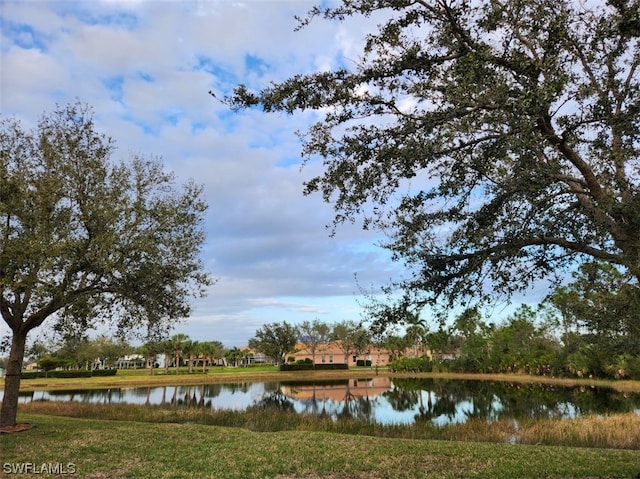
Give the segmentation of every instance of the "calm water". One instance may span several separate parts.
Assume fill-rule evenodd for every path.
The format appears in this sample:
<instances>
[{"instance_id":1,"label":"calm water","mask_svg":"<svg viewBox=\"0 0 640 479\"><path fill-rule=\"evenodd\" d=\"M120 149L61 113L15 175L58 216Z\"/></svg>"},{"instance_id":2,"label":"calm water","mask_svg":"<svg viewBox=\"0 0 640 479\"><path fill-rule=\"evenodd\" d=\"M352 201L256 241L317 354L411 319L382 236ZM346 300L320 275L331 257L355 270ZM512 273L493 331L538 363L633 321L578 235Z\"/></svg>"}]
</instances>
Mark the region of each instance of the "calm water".
<instances>
[{"instance_id":1,"label":"calm water","mask_svg":"<svg viewBox=\"0 0 640 479\"><path fill-rule=\"evenodd\" d=\"M20 394L21 403L36 401L71 401L107 404L142 404L241 410L249 408L275 408L324 415L334 418L351 417L386 424L396 423L409 424L421 421L430 421L436 424L463 422L470 418L480 418L490 422L499 419L516 419L526 417L543 417L568 418L590 414L605 414L615 412L634 412L640 415L640 393L622 393L606 388L577 387L570 388L547 385L530 385L495 382L422 379L391 379L384 377L311 382L243 382L186 386L116 388L99 390L39 391Z\"/></svg>"}]
</instances>

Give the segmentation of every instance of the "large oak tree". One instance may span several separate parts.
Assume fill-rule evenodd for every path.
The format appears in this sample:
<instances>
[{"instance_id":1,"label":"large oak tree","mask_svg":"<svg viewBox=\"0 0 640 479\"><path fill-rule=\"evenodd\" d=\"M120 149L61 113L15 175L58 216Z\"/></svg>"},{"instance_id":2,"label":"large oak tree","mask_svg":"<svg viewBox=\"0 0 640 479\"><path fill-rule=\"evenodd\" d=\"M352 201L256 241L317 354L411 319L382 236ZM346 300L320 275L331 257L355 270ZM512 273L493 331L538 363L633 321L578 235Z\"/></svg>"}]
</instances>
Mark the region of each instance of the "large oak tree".
<instances>
[{"instance_id":1,"label":"large oak tree","mask_svg":"<svg viewBox=\"0 0 640 479\"><path fill-rule=\"evenodd\" d=\"M486 298L496 293L508 296L541 278L552 278L571 266L590 259L613 264L640 280L640 2L636 0L610 0L606 3L563 0L344 0L337 6L313 8L301 22L301 29L319 17L332 22L375 15L386 20L365 39L361 57L335 70L297 75L254 92L242 85L227 100L234 109L258 107L270 112L316 111L318 120L303 136L303 155L323 158L324 172L306 183L305 193L318 192L336 207L335 224L361 218L365 227L381 227L391 235L387 246L412 272L397 284L406 291L405 303L419 306L441 300L449 306L470 298Z\"/></svg>"},{"instance_id":2,"label":"large oak tree","mask_svg":"<svg viewBox=\"0 0 640 479\"><path fill-rule=\"evenodd\" d=\"M276 361L279 365L284 363L287 355L295 350L297 336L298 332L296 327L284 321L281 323L276 323L266 324L256 331L255 337L250 339L248 345L251 348L262 353Z\"/></svg>"},{"instance_id":3,"label":"large oak tree","mask_svg":"<svg viewBox=\"0 0 640 479\"><path fill-rule=\"evenodd\" d=\"M169 329L172 323L189 315L189 298L204 293L211 280L202 269L199 253L204 240L202 225L206 205L201 196L202 188L190 181L178 188L172 174L166 173L159 161L135 156L129 161L119 163L112 160L115 145L112 140L96 131L91 108L78 102L44 115L33 129L27 130L15 119L3 118L0 127L0 312L11 332L11 342L0 421L0 426L15 425L21 372L27 334L51 317L57 330L82 332L103 322L110 323L122 331L144 328L153 332Z\"/></svg>"}]
</instances>

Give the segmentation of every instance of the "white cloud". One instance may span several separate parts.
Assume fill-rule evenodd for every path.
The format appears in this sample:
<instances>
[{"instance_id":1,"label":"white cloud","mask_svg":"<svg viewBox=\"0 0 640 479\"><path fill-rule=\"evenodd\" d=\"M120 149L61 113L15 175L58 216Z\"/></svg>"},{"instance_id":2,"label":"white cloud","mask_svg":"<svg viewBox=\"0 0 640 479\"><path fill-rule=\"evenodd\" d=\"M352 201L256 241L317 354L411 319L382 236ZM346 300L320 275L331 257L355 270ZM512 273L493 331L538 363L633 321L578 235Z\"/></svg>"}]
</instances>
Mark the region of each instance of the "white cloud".
<instances>
[{"instance_id":1,"label":"white cloud","mask_svg":"<svg viewBox=\"0 0 640 479\"><path fill-rule=\"evenodd\" d=\"M207 93L211 89L224 96L239 82L256 89L296 73L339 66L346 58L353 58L368 26L316 21L298 33L293 15L304 15L314 3L300 0L200 1L178 2L100 1L3 2L2 19L15 27L2 34L2 76L0 104L3 114L12 114L33 122L45 111L78 98L94 106L98 128L118 142L116 157L137 153L162 156L167 168L176 172L180 181L191 177L204 184L210 209L207 215L207 242L202 258L218 281L206 299L195 302L193 316L176 329L199 339L218 339L230 345L242 345L264 323L285 320L294 322L319 316L323 320L359 319L358 290L354 274L366 285L386 283L393 269L386 253L371 246L376 236L351 225L340 228L334 239L324 227L331 222L332 210L319 196L303 197L302 182L319 172L319 164L312 162L300 172L300 142L293 133L314 115L266 115L253 110L234 114ZM0 324L0 336L7 328Z\"/></svg>"}]
</instances>

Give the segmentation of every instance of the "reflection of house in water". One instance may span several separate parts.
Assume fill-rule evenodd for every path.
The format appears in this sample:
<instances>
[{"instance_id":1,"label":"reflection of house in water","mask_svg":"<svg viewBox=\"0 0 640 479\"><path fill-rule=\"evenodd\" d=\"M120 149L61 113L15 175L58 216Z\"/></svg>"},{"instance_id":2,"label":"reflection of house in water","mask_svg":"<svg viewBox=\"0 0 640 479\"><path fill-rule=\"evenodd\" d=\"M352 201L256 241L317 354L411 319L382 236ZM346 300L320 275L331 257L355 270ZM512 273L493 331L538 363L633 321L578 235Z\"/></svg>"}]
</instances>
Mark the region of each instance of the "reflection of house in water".
<instances>
[{"instance_id":1,"label":"reflection of house in water","mask_svg":"<svg viewBox=\"0 0 640 479\"><path fill-rule=\"evenodd\" d=\"M390 390L391 382L389 377L377 376L373 378L359 379L348 379L324 382L318 381L314 383L296 382L288 382L282 383L280 390L286 396L295 400L304 401L308 400L321 401L330 400L338 402L344 401L346 396L366 398L379 395Z\"/></svg>"}]
</instances>

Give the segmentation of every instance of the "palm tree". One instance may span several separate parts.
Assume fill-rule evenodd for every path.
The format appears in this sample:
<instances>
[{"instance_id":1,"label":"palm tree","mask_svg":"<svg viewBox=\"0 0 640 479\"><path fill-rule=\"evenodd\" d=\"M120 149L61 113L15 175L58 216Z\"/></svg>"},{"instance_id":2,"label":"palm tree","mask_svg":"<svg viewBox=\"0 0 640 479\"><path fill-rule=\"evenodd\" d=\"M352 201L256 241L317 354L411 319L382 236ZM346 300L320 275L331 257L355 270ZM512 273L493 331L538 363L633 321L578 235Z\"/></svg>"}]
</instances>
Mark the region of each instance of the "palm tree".
<instances>
[{"instance_id":1,"label":"palm tree","mask_svg":"<svg viewBox=\"0 0 640 479\"><path fill-rule=\"evenodd\" d=\"M175 352L175 348L173 342L170 340L163 340L160 346L161 351L165 358L164 363L165 374L168 374L169 366L172 358Z\"/></svg>"},{"instance_id":2,"label":"palm tree","mask_svg":"<svg viewBox=\"0 0 640 479\"><path fill-rule=\"evenodd\" d=\"M153 341L149 341L143 345L139 348L140 353L147 358L147 362L150 368L150 374L153 375L155 366L156 357L159 351L160 347L159 343Z\"/></svg>"},{"instance_id":3,"label":"palm tree","mask_svg":"<svg viewBox=\"0 0 640 479\"><path fill-rule=\"evenodd\" d=\"M223 344L219 341L209 341L201 344L201 348L209 365L213 364L217 359L224 357L225 353L225 349ZM204 363L203 366L203 372L205 372L204 369Z\"/></svg>"},{"instance_id":4,"label":"palm tree","mask_svg":"<svg viewBox=\"0 0 640 479\"><path fill-rule=\"evenodd\" d=\"M422 356L426 354L424 346L425 344L425 337L428 330L428 326L425 320L420 318L418 313L407 312L407 315L404 322L407 324L406 337L410 340L413 345L414 354L417 356Z\"/></svg>"},{"instance_id":5,"label":"palm tree","mask_svg":"<svg viewBox=\"0 0 640 479\"><path fill-rule=\"evenodd\" d=\"M202 372L205 373L208 365L212 364L214 359L222 356L224 351L224 347L220 341L207 341L205 342L195 342L193 353L196 358L196 363L202 361Z\"/></svg>"},{"instance_id":6,"label":"palm tree","mask_svg":"<svg viewBox=\"0 0 640 479\"><path fill-rule=\"evenodd\" d=\"M176 374L180 373L179 372L180 360L186 350L191 342L188 335L180 333L172 336L169 341L172 345L173 349L173 354L175 354L175 366Z\"/></svg>"},{"instance_id":7,"label":"palm tree","mask_svg":"<svg viewBox=\"0 0 640 479\"><path fill-rule=\"evenodd\" d=\"M229 363L234 365L234 367L237 367L238 363L238 361L242 358L243 354L242 350L240 350L237 346L230 349L225 352L225 358Z\"/></svg>"},{"instance_id":8,"label":"palm tree","mask_svg":"<svg viewBox=\"0 0 640 479\"><path fill-rule=\"evenodd\" d=\"M183 346L183 352L187 358L188 366L188 372L190 375L193 371L193 365L198 354L199 346L199 341L187 341Z\"/></svg>"}]
</instances>

